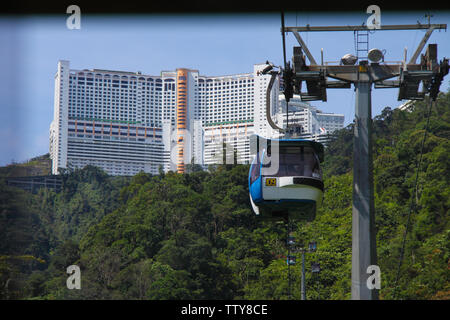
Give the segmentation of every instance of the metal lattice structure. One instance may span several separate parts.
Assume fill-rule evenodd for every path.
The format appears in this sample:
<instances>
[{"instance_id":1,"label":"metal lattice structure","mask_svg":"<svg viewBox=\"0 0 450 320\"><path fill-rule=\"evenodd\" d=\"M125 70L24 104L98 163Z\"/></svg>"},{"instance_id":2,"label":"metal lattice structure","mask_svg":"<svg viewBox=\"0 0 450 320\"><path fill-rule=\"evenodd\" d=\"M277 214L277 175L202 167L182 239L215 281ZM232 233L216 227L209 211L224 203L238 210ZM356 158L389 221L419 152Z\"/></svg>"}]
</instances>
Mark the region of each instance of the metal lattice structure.
<instances>
[{"instance_id":1,"label":"metal lattice structure","mask_svg":"<svg viewBox=\"0 0 450 320\"><path fill-rule=\"evenodd\" d=\"M358 60L359 61L368 59L369 43L369 30L356 30L355 32L354 30L355 44L355 50L356 56Z\"/></svg>"}]
</instances>

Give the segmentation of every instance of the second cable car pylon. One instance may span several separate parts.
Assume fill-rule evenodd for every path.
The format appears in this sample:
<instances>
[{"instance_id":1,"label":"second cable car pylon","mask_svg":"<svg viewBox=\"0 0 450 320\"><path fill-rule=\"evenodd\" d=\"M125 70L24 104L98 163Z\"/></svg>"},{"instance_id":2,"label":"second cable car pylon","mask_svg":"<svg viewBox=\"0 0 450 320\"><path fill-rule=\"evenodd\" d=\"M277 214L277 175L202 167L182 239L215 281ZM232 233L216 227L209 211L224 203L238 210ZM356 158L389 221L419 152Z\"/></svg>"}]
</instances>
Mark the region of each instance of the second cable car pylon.
<instances>
[{"instance_id":1,"label":"second cable car pylon","mask_svg":"<svg viewBox=\"0 0 450 320\"><path fill-rule=\"evenodd\" d=\"M371 133L372 129L371 95L372 85L376 88L399 88L398 99L422 100L427 93L432 100L436 99L442 79L449 71L449 61L445 58L439 62L437 58L437 44L430 44L427 49L425 55L421 54L421 62L417 64L416 61L433 31L437 29L446 29L447 25L443 24L391 25L380 26L376 31L389 30L428 30L409 61L406 60L406 49L404 61L396 64L388 64L384 62L383 51L376 49L369 50L368 60L359 61L353 57L344 56L339 65L324 64L322 58L318 65L298 32L341 31L353 31L370 30L366 25L348 26L328 26L284 27L284 17L282 13L282 23L283 47L285 43L284 37L286 32L292 32L299 44L293 51L293 65L285 64L283 75L285 94L299 94L303 101L321 100L327 101L326 88L350 88L353 83L355 90L355 114L353 160L353 197L352 220L352 272L351 299L356 300L376 300L380 296L377 288L369 288L367 282L369 277L368 266L377 265L374 197L373 176L372 145ZM302 92L302 82L306 83L307 92ZM422 91L418 90L422 83ZM309 64L305 63L308 57Z\"/></svg>"}]
</instances>

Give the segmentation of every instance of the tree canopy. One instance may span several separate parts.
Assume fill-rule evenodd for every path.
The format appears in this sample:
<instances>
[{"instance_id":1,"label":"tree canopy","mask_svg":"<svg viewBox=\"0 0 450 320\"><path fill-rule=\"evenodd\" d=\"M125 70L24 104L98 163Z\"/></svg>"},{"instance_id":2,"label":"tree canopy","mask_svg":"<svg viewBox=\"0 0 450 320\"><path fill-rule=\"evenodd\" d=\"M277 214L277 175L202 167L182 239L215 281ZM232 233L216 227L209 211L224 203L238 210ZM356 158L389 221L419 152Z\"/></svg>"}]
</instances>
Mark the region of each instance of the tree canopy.
<instances>
[{"instance_id":1,"label":"tree canopy","mask_svg":"<svg viewBox=\"0 0 450 320\"><path fill-rule=\"evenodd\" d=\"M248 195L248 165L220 165L207 171L192 167L186 175L169 172L152 175L142 172L132 177L111 177L100 169L92 166L63 172L63 187L60 193L42 188L36 195L0 183L0 298L5 299L288 299L286 227L283 223L261 221L252 213ZM380 299L450 299L450 233L448 212L450 205L450 93L440 95L432 111L417 191L414 187L416 167L425 126L429 101L415 102L411 110L385 109L373 119L374 177L378 260L382 279ZM308 299L349 299L351 286L351 242L353 125L349 126L333 134L324 155L325 193L323 205L312 222L294 222L293 235L301 242L317 241L317 252L306 255L306 283ZM80 266L82 274L82 290L67 290L66 285L66 267L73 264ZM398 288L394 286L409 207L412 198L414 204ZM293 282L292 299L300 299L300 267L298 262L291 270ZM309 269L312 262L320 262L321 272L313 275Z\"/></svg>"}]
</instances>

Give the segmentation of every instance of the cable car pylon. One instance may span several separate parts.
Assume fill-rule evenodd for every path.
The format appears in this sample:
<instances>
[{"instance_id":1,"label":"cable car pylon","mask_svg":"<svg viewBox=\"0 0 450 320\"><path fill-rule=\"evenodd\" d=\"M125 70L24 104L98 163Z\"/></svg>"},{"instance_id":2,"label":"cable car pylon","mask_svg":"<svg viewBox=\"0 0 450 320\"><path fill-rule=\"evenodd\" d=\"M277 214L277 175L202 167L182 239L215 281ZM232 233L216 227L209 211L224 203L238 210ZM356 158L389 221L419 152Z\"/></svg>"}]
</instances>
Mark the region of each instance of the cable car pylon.
<instances>
[{"instance_id":1,"label":"cable car pylon","mask_svg":"<svg viewBox=\"0 0 450 320\"><path fill-rule=\"evenodd\" d=\"M282 23L283 46L285 45L284 34L291 31L300 45L293 49L293 68L285 61L285 67L283 71L285 95L298 94L304 102L316 100L327 101L326 88L333 88L355 88L355 115L353 161L352 226L352 275L351 296L353 300L377 300L379 294L378 289L367 286L369 266L377 264L372 151L372 136L371 91L373 86L377 88L399 88L398 99L423 100L427 93L435 101L443 77L449 73L449 61L445 58L439 62L437 58L437 44L429 44L425 54L421 55L421 63L415 63L434 29L447 29L447 24L381 25L377 31L390 30L414 30L425 29L427 32L409 61L405 59L401 63L391 64L384 63L384 53L376 48L369 50L367 60L358 61L344 56L339 65L317 63L298 32L349 31L366 31L371 29L365 25L285 27L283 14ZM313 204L313 213L321 202L323 191L323 183L320 169L316 171L315 176L309 170L315 156L317 160L315 165L323 161L323 146L317 142L298 139L265 139L257 136L257 145L253 144L256 155L250 168L249 177L250 198L253 209L257 215L276 218L282 218L280 212L293 219L306 219L305 215L293 213L307 203ZM274 65L270 64L263 72L272 74L266 97L266 109L267 119L272 128L289 135L292 131L277 127L270 118L270 89L277 74L273 69ZM311 154L310 160L292 164L298 165L296 169L286 174L290 164L290 154L295 159L305 159L305 154ZM268 154L279 154L279 167L268 174L266 167L273 165L273 159ZM307 92L302 92L302 82L306 83ZM259 142L263 140L266 145L261 147ZM305 63L308 57L309 64ZM271 143L271 148L266 146Z\"/></svg>"},{"instance_id":2,"label":"cable car pylon","mask_svg":"<svg viewBox=\"0 0 450 320\"><path fill-rule=\"evenodd\" d=\"M398 99L422 100L428 93L432 99L436 98L442 80L449 70L448 59L444 59L439 63L437 59L437 44L428 45L425 55L421 55L421 62L417 65L416 60L434 29L446 29L446 24L435 24L419 25L381 25L377 31L390 30L408 30L427 29L426 33L410 60L395 64L388 64L384 62L384 53L376 48L369 50L367 60L359 61L358 65L354 65L357 61L344 56L339 65L328 64L324 65L323 61L318 65L298 32L349 31L369 31L368 27L364 25L350 26L325 26L285 27L281 32L292 32L299 43L299 47L294 47L293 66L294 78L293 76L294 93L299 94L303 101L319 100L327 101L326 88L350 88L353 83L355 90L355 115L353 161L352 258L352 277L351 296L353 300L377 300L379 293L377 288L369 288L367 281L369 276L368 267L377 263L373 176L372 141L371 133L372 129L371 98L372 85L376 88L399 88ZM304 80L308 92L301 92L301 84ZM309 65L305 62L308 57ZM422 90L418 90L422 83Z\"/></svg>"}]
</instances>

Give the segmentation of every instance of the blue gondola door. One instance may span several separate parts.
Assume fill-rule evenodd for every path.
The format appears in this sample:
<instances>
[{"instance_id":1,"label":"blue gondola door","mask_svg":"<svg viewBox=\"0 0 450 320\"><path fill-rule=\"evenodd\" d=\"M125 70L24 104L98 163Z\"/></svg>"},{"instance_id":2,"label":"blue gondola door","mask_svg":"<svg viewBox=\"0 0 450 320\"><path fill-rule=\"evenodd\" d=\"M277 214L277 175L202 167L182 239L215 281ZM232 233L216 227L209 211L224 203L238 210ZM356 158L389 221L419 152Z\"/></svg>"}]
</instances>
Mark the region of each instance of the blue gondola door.
<instances>
[{"instance_id":1,"label":"blue gondola door","mask_svg":"<svg viewBox=\"0 0 450 320\"><path fill-rule=\"evenodd\" d=\"M249 181L249 187L250 199L252 208L256 215L259 215L260 213L259 207L254 203L262 201L262 197L261 174L261 164L259 158L261 154L257 153L254 159L250 168Z\"/></svg>"}]
</instances>

